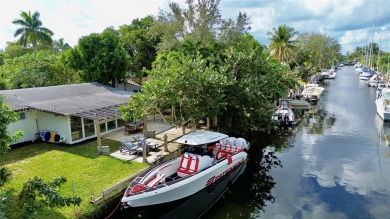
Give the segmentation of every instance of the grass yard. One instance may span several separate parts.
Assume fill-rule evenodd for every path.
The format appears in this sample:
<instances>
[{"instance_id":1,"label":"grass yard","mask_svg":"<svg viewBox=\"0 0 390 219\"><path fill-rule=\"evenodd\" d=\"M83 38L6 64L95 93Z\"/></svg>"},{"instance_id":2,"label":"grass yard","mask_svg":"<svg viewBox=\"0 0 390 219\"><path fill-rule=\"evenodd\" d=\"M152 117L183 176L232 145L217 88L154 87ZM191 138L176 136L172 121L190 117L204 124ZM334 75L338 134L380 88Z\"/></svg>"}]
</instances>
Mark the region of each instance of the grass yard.
<instances>
[{"instance_id":1,"label":"grass yard","mask_svg":"<svg viewBox=\"0 0 390 219\"><path fill-rule=\"evenodd\" d=\"M95 198L101 195L103 190L128 177L139 172L149 165L137 162L123 161L108 156L98 155L95 141L84 143L73 146L42 143L36 143L19 148L0 155L0 165L6 165L12 170L13 176L12 180L2 188L13 191L8 210L8 214L10 218L19 218L18 195L24 183L35 176L39 176L46 182L51 181L54 177L62 176L66 178L67 182L61 186L60 192L62 196L72 197L72 179L74 182L75 190L75 194L81 197L82 201L81 205L76 207L76 213L81 213L81 215L89 215L95 210L90 204L91 196ZM75 218L73 206L54 209L48 209L38 218ZM101 145L109 145L111 151L118 150L121 146L120 142L108 140L103 140Z\"/></svg>"}]
</instances>

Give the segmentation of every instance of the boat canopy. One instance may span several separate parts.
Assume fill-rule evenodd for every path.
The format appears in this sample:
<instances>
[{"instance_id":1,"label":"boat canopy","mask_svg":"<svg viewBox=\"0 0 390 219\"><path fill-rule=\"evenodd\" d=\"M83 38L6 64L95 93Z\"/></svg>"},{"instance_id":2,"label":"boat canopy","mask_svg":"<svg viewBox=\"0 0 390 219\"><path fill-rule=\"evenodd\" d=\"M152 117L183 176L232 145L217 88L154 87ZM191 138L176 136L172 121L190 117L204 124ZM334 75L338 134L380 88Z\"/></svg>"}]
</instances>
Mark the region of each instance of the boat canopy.
<instances>
[{"instance_id":1,"label":"boat canopy","mask_svg":"<svg viewBox=\"0 0 390 219\"><path fill-rule=\"evenodd\" d=\"M215 132L203 130L199 130L197 131L191 132L187 134L176 140L176 142L180 144L193 145L202 145L210 143L217 142L228 137L229 136L222 133Z\"/></svg>"}]
</instances>

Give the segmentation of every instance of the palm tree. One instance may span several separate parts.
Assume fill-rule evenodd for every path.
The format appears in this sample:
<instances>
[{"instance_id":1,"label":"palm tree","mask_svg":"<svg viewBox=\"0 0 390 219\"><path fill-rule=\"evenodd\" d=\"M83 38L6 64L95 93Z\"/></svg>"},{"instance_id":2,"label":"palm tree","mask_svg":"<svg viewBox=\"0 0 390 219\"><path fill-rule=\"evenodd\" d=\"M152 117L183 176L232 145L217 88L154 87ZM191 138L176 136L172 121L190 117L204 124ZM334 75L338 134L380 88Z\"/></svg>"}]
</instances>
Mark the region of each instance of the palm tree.
<instances>
[{"instance_id":1,"label":"palm tree","mask_svg":"<svg viewBox=\"0 0 390 219\"><path fill-rule=\"evenodd\" d=\"M61 38L59 40L54 42L54 46L56 50L57 49L60 53L61 52L67 49L71 48L69 44L64 42L64 40L65 39Z\"/></svg>"},{"instance_id":2,"label":"palm tree","mask_svg":"<svg viewBox=\"0 0 390 219\"><path fill-rule=\"evenodd\" d=\"M268 36L271 41L269 48L270 50L270 54L273 56L281 62L285 64L289 64L295 62L295 58L293 50L295 49L294 42L296 41L292 39L299 33L295 31L294 28L286 26L285 23L277 28L273 28L273 32L268 32Z\"/></svg>"},{"instance_id":3,"label":"palm tree","mask_svg":"<svg viewBox=\"0 0 390 219\"><path fill-rule=\"evenodd\" d=\"M16 19L11 23L22 26L16 30L14 34L14 38L20 35L19 41L25 48L28 43L32 43L36 53L37 51L38 42L42 42L42 43L51 45L52 41L51 37L54 33L50 30L42 26L42 21L38 18L40 17L40 13L36 11L32 15L30 11L28 13L23 11L22 11L20 15L22 19Z\"/></svg>"}]
</instances>

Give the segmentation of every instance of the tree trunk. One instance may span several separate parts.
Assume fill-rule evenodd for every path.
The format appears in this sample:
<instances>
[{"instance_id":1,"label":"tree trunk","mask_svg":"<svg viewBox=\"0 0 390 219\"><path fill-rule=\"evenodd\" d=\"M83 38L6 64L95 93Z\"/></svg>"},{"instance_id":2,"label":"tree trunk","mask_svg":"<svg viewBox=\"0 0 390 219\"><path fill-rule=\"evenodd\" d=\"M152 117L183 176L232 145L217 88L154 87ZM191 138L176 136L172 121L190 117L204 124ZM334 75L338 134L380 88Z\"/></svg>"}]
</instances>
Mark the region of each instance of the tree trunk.
<instances>
[{"instance_id":1,"label":"tree trunk","mask_svg":"<svg viewBox=\"0 0 390 219\"><path fill-rule=\"evenodd\" d=\"M192 120L192 131L195 131L196 129L196 121L193 117L191 120Z\"/></svg>"},{"instance_id":2,"label":"tree trunk","mask_svg":"<svg viewBox=\"0 0 390 219\"><path fill-rule=\"evenodd\" d=\"M171 115L173 121L176 122L176 114L175 107L173 104L172 107L171 112L172 110Z\"/></svg>"},{"instance_id":3,"label":"tree trunk","mask_svg":"<svg viewBox=\"0 0 390 219\"><path fill-rule=\"evenodd\" d=\"M218 126L218 121L217 116L216 114L213 120L213 126L216 127Z\"/></svg>"},{"instance_id":4,"label":"tree trunk","mask_svg":"<svg viewBox=\"0 0 390 219\"><path fill-rule=\"evenodd\" d=\"M113 77L111 81L111 85L113 88L117 88L118 80L116 77Z\"/></svg>"}]
</instances>

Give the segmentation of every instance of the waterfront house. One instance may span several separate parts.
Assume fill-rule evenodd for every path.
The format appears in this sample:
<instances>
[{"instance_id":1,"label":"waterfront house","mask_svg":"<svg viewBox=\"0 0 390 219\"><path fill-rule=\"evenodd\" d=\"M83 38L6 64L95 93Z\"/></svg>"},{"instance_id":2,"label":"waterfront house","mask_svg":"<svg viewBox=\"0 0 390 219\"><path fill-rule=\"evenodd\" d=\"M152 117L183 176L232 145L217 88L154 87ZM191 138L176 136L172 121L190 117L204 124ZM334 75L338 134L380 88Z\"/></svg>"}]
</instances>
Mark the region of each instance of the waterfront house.
<instances>
[{"instance_id":1,"label":"waterfront house","mask_svg":"<svg viewBox=\"0 0 390 219\"><path fill-rule=\"evenodd\" d=\"M9 125L8 130L11 134L19 130L23 130L24 134L16 143L31 141L36 140L36 133L45 130L54 131L65 137L65 144L74 144L97 136L96 124L100 124L100 133L105 134L120 129L124 127L124 121L120 119L120 112L118 109L120 105L124 105L128 103L133 92L118 89L93 82L94 83L88 83L43 87L8 90L4 90L0 91L0 95L3 96L4 102L19 114L19 120Z\"/></svg>"}]
</instances>

